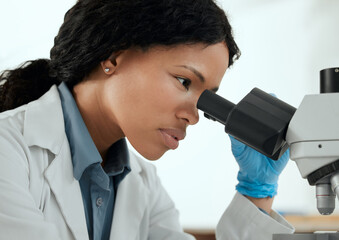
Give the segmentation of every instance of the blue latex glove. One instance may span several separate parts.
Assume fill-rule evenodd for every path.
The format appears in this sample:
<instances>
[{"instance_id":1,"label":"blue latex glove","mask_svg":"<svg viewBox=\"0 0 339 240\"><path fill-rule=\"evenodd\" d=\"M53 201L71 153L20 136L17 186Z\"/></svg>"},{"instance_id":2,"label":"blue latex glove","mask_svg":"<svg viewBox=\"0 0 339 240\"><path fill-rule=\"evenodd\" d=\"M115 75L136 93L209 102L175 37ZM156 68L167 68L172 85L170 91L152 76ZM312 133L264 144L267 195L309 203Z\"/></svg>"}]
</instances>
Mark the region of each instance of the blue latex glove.
<instances>
[{"instance_id":1,"label":"blue latex glove","mask_svg":"<svg viewBox=\"0 0 339 240\"><path fill-rule=\"evenodd\" d=\"M269 158L235 139L234 137L230 136L231 142L232 152L239 165L239 170L237 178L239 182L236 187L237 191L242 194L256 198L261 198L272 197L276 195L278 186L277 182L280 174L285 167L289 158L289 149L276 161Z\"/></svg>"}]
</instances>

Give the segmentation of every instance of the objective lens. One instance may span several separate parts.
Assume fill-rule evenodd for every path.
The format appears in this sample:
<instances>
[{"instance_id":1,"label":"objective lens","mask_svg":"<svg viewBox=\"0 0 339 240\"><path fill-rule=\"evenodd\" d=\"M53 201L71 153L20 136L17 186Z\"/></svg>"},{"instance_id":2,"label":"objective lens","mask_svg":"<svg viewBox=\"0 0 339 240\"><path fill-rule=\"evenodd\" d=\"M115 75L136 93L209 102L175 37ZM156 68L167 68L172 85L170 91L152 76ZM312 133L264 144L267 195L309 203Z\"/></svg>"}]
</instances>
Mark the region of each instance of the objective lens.
<instances>
[{"instance_id":1,"label":"objective lens","mask_svg":"<svg viewBox=\"0 0 339 240\"><path fill-rule=\"evenodd\" d=\"M331 188L331 184L329 183L323 183L319 184L316 184L316 194L317 204L317 208L320 214L324 215L328 215L332 213L334 211L335 205L335 195L332 190Z\"/></svg>"}]
</instances>

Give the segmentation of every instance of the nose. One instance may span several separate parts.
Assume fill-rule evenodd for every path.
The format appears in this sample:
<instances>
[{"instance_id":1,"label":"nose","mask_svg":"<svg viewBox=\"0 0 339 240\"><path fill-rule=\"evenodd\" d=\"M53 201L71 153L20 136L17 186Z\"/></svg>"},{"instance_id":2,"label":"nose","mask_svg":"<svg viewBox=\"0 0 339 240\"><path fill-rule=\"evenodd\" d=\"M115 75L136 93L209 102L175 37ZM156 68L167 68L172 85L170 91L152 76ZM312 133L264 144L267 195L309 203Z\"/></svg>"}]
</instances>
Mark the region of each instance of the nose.
<instances>
[{"instance_id":1,"label":"nose","mask_svg":"<svg viewBox=\"0 0 339 240\"><path fill-rule=\"evenodd\" d=\"M199 116L197 106L197 98L196 101L191 101L188 103L184 104L181 108L177 113L177 117L186 121L188 125L195 125L199 120Z\"/></svg>"}]
</instances>

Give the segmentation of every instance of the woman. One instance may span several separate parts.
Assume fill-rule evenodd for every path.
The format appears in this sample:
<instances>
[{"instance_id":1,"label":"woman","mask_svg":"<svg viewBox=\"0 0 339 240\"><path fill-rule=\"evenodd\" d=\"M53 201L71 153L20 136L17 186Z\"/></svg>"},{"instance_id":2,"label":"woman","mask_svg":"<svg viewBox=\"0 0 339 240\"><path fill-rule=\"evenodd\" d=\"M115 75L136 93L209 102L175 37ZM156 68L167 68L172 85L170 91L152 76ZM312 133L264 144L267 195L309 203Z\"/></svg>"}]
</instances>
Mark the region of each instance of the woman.
<instances>
[{"instance_id":1,"label":"woman","mask_svg":"<svg viewBox=\"0 0 339 240\"><path fill-rule=\"evenodd\" d=\"M233 38L231 28L223 11L211 0L141 0L80 0L67 12L50 54L50 60L44 59L28 62L18 69L3 72L1 76L0 108L3 112L0 116L0 225L1 239L152 239L192 239L193 237L183 233L178 220L178 214L173 203L161 185L153 166L133 155L126 147L125 137L141 155L150 160L157 160L169 149L177 149L180 140L185 139L186 127L198 123L197 100L204 89L216 91L226 70L241 55ZM291 232L292 228L270 209L276 192L276 182L287 158L277 167L257 187L257 173L250 180L246 177L253 167L247 160L264 159L262 164L269 164L269 160L233 140L233 150L240 165L238 193L220 221L217 230L218 239L260 239L270 239L273 232Z\"/></svg>"}]
</instances>

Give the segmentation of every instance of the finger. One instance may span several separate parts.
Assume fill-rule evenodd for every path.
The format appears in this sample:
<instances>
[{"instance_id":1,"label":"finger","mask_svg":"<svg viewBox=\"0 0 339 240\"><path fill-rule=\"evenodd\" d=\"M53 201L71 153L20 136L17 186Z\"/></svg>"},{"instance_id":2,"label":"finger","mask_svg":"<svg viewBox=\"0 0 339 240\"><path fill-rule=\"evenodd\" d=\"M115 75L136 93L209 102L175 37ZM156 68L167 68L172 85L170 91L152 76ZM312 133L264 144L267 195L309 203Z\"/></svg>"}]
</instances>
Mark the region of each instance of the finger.
<instances>
[{"instance_id":1,"label":"finger","mask_svg":"<svg viewBox=\"0 0 339 240\"><path fill-rule=\"evenodd\" d=\"M275 165L275 167L278 171L282 171L283 168L287 165L289 158L289 154L290 150L289 149L277 160L276 161L272 160L274 165Z\"/></svg>"},{"instance_id":2,"label":"finger","mask_svg":"<svg viewBox=\"0 0 339 240\"><path fill-rule=\"evenodd\" d=\"M229 135L229 137L231 141L232 152L233 151L235 151L240 154L242 152L243 152L246 147L246 145L241 142L233 137L232 135Z\"/></svg>"}]
</instances>

